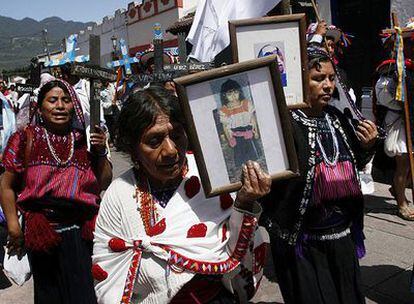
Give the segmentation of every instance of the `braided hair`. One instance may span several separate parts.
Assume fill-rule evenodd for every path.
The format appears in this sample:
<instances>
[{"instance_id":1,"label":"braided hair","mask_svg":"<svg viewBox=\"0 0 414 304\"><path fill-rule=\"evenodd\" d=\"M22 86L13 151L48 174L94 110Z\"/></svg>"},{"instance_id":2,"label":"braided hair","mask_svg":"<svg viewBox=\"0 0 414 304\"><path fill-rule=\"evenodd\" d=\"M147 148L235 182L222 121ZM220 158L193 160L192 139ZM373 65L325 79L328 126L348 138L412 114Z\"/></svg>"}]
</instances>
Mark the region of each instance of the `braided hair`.
<instances>
[{"instance_id":1,"label":"braided hair","mask_svg":"<svg viewBox=\"0 0 414 304\"><path fill-rule=\"evenodd\" d=\"M331 62L334 67L334 64L329 54L325 49L318 47L309 47L307 48L308 62L308 69L310 70L314 68L318 70L318 72L321 68L321 63L324 62Z\"/></svg>"}]
</instances>

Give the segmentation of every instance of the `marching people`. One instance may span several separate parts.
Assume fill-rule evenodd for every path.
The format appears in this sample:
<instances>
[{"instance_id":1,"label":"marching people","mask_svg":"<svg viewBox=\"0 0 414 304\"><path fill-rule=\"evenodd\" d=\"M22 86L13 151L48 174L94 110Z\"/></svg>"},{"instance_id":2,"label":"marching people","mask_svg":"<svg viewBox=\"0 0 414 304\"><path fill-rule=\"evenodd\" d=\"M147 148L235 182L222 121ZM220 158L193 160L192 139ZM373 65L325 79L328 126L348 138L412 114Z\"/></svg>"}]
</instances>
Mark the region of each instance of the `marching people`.
<instances>
[{"instance_id":1,"label":"marching people","mask_svg":"<svg viewBox=\"0 0 414 304\"><path fill-rule=\"evenodd\" d=\"M31 125L11 136L3 156L3 163L6 170L1 181L1 203L7 222L9 236L8 249L10 254L22 255L27 249L34 282L34 302L39 304L52 303L77 304L81 303L90 304L96 302L91 271L91 260L93 220L98 211L99 195L101 191L107 188L112 178L112 169L107 157L106 136L103 130L97 127L97 133L92 133L90 138L91 152L87 151L85 124L79 99L73 89L66 81L54 80L43 85L40 89L31 121ZM24 215L24 227L20 226L17 215L17 209Z\"/></svg>"},{"instance_id":2,"label":"marching people","mask_svg":"<svg viewBox=\"0 0 414 304\"><path fill-rule=\"evenodd\" d=\"M367 120L360 122L355 133L342 113L329 105L335 85L335 73L331 59L327 52L319 48L308 48L308 58L310 95L308 102L311 108L291 111L295 142L298 153L300 176L293 179L273 183L271 193L263 199L264 210L261 221L270 234L274 265L279 284L285 303L315 304L320 303L365 303L362 289L358 259L365 254L363 230L363 198L358 177L358 168L362 167L371 157L377 136L377 129L374 123Z\"/></svg>"},{"instance_id":3,"label":"marching people","mask_svg":"<svg viewBox=\"0 0 414 304\"><path fill-rule=\"evenodd\" d=\"M206 198L199 179L199 174L193 155L186 153L188 142L184 122L177 98L162 86L151 86L143 90L138 88L130 94L120 113L119 138L122 149L130 154L133 166L110 185L103 198L96 223L94 244L93 273L97 283L95 288L99 304L119 303L121 299L127 303L233 303L235 296L222 285L231 282L223 278L235 270L249 250L249 243L253 237L261 207L256 201L270 190L271 179L257 163L249 161L243 167L243 187L237 192L233 208L233 195L227 194L218 197ZM242 289L233 288L239 299L243 299L241 291L249 291L250 298L256 289L252 279L240 285Z\"/></svg>"},{"instance_id":4,"label":"marching people","mask_svg":"<svg viewBox=\"0 0 414 304\"><path fill-rule=\"evenodd\" d=\"M386 112L383 123L387 132L387 136L384 143L384 151L387 156L395 159L395 171L390 191L397 203L398 209L397 215L405 220L414 221L414 208L410 205L411 203L406 196L405 191L410 179L410 164L407 147L406 135L403 104L396 100L396 89L398 81L396 72L395 59L387 59L380 64L376 70L379 76L375 86L375 91L377 104L383 106L386 110ZM414 44L410 39L404 39L405 59L405 64L407 83L407 88L412 88L412 81L414 73L414 64L412 60L414 56L413 48ZM386 47L392 46L393 42L391 38L386 40ZM412 89L409 89L407 98L412 99L413 97Z\"/></svg>"}]
</instances>

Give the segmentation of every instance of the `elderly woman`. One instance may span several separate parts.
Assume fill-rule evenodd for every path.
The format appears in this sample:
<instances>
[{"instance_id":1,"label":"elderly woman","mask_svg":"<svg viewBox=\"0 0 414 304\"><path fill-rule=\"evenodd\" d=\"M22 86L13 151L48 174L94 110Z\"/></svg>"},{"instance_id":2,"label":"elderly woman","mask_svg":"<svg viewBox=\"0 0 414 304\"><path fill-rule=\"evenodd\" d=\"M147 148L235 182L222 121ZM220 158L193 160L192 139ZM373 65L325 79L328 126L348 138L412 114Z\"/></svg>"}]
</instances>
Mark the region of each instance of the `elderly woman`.
<instances>
[{"instance_id":1,"label":"elderly woman","mask_svg":"<svg viewBox=\"0 0 414 304\"><path fill-rule=\"evenodd\" d=\"M141 91L134 91L129 97L121 112L119 119L122 123L119 132L124 150L130 154L134 166L111 184L104 196L96 223L93 262L93 274L97 281L96 292L99 303L232 303L233 295L223 287L222 275L231 276L250 247L258 216L262 208L254 201L269 192L271 183L269 176L263 172L257 163L248 161L243 170L243 185L238 193L233 207L233 196L229 194L211 198L206 198L200 184L198 171L193 156L186 153L188 143L184 125L177 99L164 88L154 86ZM254 264L253 275L259 271L260 265Z\"/></svg>"},{"instance_id":2,"label":"elderly woman","mask_svg":"<svg viewBox=\"0 0 414 304\"><path fill-rule=\"evenodd\" d=\"M92 153L87 151L87 146L84 121L78 98L70 85L63 81L54 80L47 83L40 89L37 104L34 110L33 124L12 135L4 152L3 161L6 170L1 182L1 202L7 221L9 236L9 252L21 254L23 247L28 251L34 280L34 289L35 303L49 303L88 304L96 302L92 277L90 272L92 247L92 220L97 213L100 192L108 186L112 177L112 168L106 156L106 137L104 132L97 127L98 132L91 134ZM24 214L24 233L17 217L17 208Z\"/></svg>"},{"instance_id":3,"label":"elderly woman","mask_svg":"<svg viewBox=\"0 0 414 304\"><path fill-rule=\"evenodd\" d=\"M348 303L365 303L362 291L358 259L365 254L363 242L363 197L360 188L358 169L368 161L376 141L377 131L375 124L367 120L361 121L354 132L347 119L337 110L329 105L335 85L335 73L329 56L323 49L308 49L309 73L309 108L292 112L292 122L301 176L288 181L274 183L271 194L264 199L266 217L261 219L270 233L275 269L285 303L333 304Z\"/></svg>"}]
</instances>

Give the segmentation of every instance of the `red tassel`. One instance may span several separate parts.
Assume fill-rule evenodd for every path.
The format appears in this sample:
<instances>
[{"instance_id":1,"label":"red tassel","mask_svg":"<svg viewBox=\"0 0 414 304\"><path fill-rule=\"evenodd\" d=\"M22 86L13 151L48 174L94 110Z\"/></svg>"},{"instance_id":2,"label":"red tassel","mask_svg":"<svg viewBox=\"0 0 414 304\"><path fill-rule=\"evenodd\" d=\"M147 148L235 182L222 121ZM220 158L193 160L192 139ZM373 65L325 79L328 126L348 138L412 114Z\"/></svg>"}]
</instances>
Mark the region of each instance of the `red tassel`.
<instances>
[{"instance_id":1,"label":"red tassel","mask_svg":"<svg viewBox=\"0 0 414 304\"><path fill-rule=\"evenodd\" d=\"M200 190L201 186L199 179L197 176L191 176L185 183L184 187L186 194L187 197L190 198L194 197Z\"/></svg>"},{"instance_id":2,"label":"red tassel","mask_svg":"<svg viewBox=\"0 0 414 304\"><path fill-rule=\"evenodd\" d=\"M81 235L84 240L87 240L92 241L94 237L93 232L94 234L97 215L96 215L90 220L85 222L82 227Z\"/></svg>"},{"instance_id":3,"label":"red tassel","mask_svg":"<svg viewBox=\"0 0 414 304\"><path fill-rule=\"evenodd\" d=\"M25 222L26 226L25 233L25 247L33 251L40 252L46 252L55 247L61 242L61 236L53 229L48 221L44 215L40 213L34 212L27 212L25 215Z\"/></svg>"},{"instance_id":4,"label":"red tassel","mask_svg":"<svg viewBox=\"0 0 414 304\"><path fill-rule=\"evenodd\" d=\"M124 240L117 238L111 238L108 244L111 250L115 252L121 252L127 250L127 248Z\"/></svg>"},{"instance_id":5,"label":"red tassel","mask_svg":"<svg viewBox=\"0 0 414 304\"><path fill-rule=\"evenodd\" d=\"M93 264L91 269L93 278L98 281L102 281L106 279L108 277L108 273L104 270L97 264Z\"/></svg>"}]
</instances>

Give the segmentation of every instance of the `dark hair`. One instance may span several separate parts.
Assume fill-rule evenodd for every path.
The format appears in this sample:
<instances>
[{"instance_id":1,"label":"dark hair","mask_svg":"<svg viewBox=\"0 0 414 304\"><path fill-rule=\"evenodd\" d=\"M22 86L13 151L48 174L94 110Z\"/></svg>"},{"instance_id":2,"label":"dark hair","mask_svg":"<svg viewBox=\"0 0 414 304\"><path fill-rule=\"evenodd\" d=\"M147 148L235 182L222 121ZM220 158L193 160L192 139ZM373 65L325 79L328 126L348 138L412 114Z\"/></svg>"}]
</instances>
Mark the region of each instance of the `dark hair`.
<instances>
[{"instance_id":1,"label":"dark hair","mask_svg":"<svg viewBox=\"0 0 414 304\"><path fill-rule=\"evenodd\" d=\"M242 88L238 82L232 79L229 79L222 84L220 94L221 92L221 98L224 106L225 105L228 103L228 100L226 96L226 93L231 90L236 90L239 92L241 101L242 100L245 99Z\"/></svg>"},{"instance_id":2,"label":"dark hair","mask_svg":"<svg viewBox=\"0 0 414 304\"><path fill-rule=\"evenodd\" d=\"M321 68L321 63L324 62L331 62L333 66L333 64L332 60L327 51L322 48L318 47L308 47L307 51L308 59L308 69L310 70L314 68L318 70L322 69Z\"/></svg>"},{"instance_id":3,"label":"dark hair","mask_svg":"<svg viewBox=\"0 0 414 304\"><path fill-rule=\"evenodd\" d=\"M185 122L179 105L178 98L162 86L158 85L154 85L146 89L133 91L126 99L118 118L118 148L124 152L128 153L132 153L136 145L140 140L145 130L149 127L153 125L157 116L162 113L167 115L170 117L171 121L178 122L185 126Z\"/></svg>"},{"instance_id":4,"label":"dark hair","mask_svg":"<svg viewBox=\"0 0 414 304\"><path fill-rule=\"evenodd\" d=\"M66 87L62 82L57 80L53 80L53 81L48 82L40 88L37 100L38 106L40 108L43 101L47 93L54 88L57 87L61 88L65 93L66 94L70 97L70 93L69 93L67 88Z\"/></svg>"}]
</instances>

